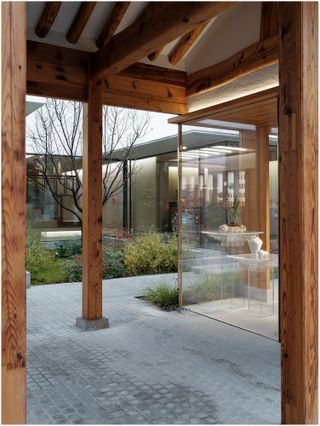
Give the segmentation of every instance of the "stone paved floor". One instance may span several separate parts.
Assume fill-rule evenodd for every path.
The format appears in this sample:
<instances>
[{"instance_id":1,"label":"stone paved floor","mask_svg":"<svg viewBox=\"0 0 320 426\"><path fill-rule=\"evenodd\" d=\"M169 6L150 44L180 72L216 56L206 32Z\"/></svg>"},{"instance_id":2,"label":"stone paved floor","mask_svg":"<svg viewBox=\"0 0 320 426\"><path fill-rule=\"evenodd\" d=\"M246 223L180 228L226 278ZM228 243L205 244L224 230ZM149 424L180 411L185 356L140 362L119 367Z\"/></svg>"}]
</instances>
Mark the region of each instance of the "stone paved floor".
<instances>
[{"instance_id":1,"label":"stone paved floor","mask_svg":"<svg viewBox=\"0 0 320 426\"><path fill-rule=\"evenodd\" d=\"M81 309L81 283L33 287L28 290L28 423L81 424L231 424L276 424L280 422L280 385L279 344L275 342L190 312L164 312L134 297L141 293L142 289L159 281L176 280L174 275L142 277L113 280L104 283L104 312L110 322L110 328L98 331L82 332L75 327L75 320Z\"/></svg>"}]
</instances>

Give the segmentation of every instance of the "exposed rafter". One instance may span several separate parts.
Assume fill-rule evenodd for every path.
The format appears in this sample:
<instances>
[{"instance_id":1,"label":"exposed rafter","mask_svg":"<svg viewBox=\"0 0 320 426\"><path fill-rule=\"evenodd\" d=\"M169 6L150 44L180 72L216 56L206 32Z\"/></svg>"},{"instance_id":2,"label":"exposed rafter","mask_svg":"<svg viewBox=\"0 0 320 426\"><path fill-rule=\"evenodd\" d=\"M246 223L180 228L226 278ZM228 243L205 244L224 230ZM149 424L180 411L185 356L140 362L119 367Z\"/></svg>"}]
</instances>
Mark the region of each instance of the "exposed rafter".
<instances>
[{"instance_id":1,"label":"exposed rafter","mask_svg":"<svg viewBox=\"0 0 320 426\"><path fill-rule=\"evenodd\" d=\"M46 37L46 36L50 30L59 12L62 2L46 2L46 4L41 16L36 26L35 32L38 37L42 38Z\"/></svg>"},{"instance_id":2,"label":"exposed rafter","mask_svg":"<svg viewBox=\"0 0 320 426\"><path fill-rule=\"evenodd\" d=\"M148 59L151 61L155 61L159 56L161 53L162 49L162 48L155 51L148 55Z\"/></svg>"},{"instance_id":3,"label":"exposed rafter","mask_svg":"<svg viewBox=\"0 0 320 426\"><path fill-rule=\"evenodd\" d=\"M224 61L189 75L187 78L187 96L192 96L223 85L251 73L262 69L268 66L278 62L279 54L279 40L278 36L274 36L260 42L256 43L241 51Z\"/></svg>"},{"instance_id":4,"label":"exposed rafter","mask_svg":"<svg viewBox=\"0 0 320 426\"><path fill-rule=\"evenodd\" d=\"M110 15L106 21L104 26L101 31L96 42L97 47L100 48L104 47L111 39L114 35L122 20L131 2L116 2L114 7Z\"/></svg>"},{"instance_id":5,"label":"exposed rafter","mask_svg":"<svg viewBox=\"0 0 320 426\"><path fill-rule=\"evenodd\" d=\"M82 2L80 7L71 25L67 35L67 40L73 44L77 43L88 21L92 14L97 2Z\"/></svg>"},{"instance_id":6,"label":"exposed rafter","mask_svg":"<svg viewBox=\"0 0 320 426\"><path fill-rule=\"evenodd\" d=\"M207 26L210 20L208 20L194 29L190 32L186 34L181 38L177 44L171 51L168 56L169 62L174 65L180 62L186 53L197 40L198 38Z\"/></svg>"},{"instance_id":7,"label":"exposed rafter","mask_svg":"<svg viewBox=\"0 0 320 426\"><path fill-rule=\"evenodd\" d=\"M134 23L124 30L113 37L107 45L99 51L94 54L94 58L92 72L92 77L98 79L109 73L117 73L150 54L151 53L163 47L170 42L192 30L204 22L213 17L234 6L237 2L151 2Z\"/></svg>"}]
</instances>

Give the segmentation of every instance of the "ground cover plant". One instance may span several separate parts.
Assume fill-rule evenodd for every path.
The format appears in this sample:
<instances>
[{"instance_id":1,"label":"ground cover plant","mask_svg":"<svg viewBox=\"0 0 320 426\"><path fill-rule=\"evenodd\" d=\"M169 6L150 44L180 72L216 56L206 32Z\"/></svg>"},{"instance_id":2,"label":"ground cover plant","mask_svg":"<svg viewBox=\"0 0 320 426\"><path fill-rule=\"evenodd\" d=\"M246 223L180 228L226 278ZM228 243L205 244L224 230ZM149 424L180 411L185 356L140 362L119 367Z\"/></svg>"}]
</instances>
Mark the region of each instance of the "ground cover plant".
<instances>
[{"instance_id":1,"label":"ground cover plant","mask_svg":"<svg viewBox=\"0 0 320 426\"><path fill-rule=\"evenodd\" d=\"M103 239L102 258L102 272L103 278L117 278L129 276L173 272L177 271L178 256L177 241L175 236L164 235L153 232L134 238L127 232L114 231L112 235L108 235ZM41 240L41 233L28 228L27 237L27 268L31 273L31 285L67 282L78 282L82 280L82 249L80 241L63 241L53 250L46 249Z\"/></svg>"},{"instance_id":2,"label":"ground cover plant","mask_svg":"<svg viewBox=\"0 0 320 426\"><path fill-rule=\"evenodd\" d=\"M183 288L182 297L183 295L183 304L186 305L216 300L220 300L221 297L225 299L237 296L239 291L239 285L242 284L242 278L241 273L235 272L231 272L225 273L207 275L203 275L192 283L190 283ZM142 297L143 299L164 309L172 310L178 308L178 290L167 283L163 283L154 288L149 288L144 292Z\"/></svg>"},{"instance_id":3,"label":"ground cover plant","mask_svg":"<svg viewBox=\"0 0 320 426\"><path fill-rule=\"evenodd\" d=\"M68 274L65 268L65 259L58 259L53 251L45 248L41 240L41 232L30 228L28 228L26 238L26 268L31 274L31 281L32 285L64 282L68 279Z\"/></svg>"},{"instance_id":4,"label":"ground cover plant","mask_svg":"<svg viewBox=\"0 0 320 426\"><path fill-rule=\"evenodd\" d=\"M173 310L177 309L178 305L178 289L167 284L161 284L154 288L148 288L143 294L142 298L150 303L154 304L163 309L169 310Z\"/></svg>"},{"instance_id":5,"label":"ground cover plant","mask_svg":"<svg viewBox=\"0 0 320 426\"><path fill-rule=\"evenodd\" d=\"M198 279L184 287L182 293L183 303L186 305L222 299L226 299L236 295L239 291L239 286L242 284L243 278L240 272L228 272L227 273L211 274L205 274Z\"/></svg>"}]
</instances>

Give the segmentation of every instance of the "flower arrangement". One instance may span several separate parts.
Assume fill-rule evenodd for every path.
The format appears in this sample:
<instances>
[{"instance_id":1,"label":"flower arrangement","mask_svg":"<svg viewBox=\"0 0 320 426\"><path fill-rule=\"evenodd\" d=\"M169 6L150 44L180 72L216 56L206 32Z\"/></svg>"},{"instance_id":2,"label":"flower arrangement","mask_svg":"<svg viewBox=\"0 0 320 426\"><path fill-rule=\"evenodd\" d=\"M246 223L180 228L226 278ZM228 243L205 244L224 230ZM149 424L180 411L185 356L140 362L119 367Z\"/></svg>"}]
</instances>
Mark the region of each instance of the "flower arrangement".
<instances>
[{"instance_id":1,"label":"flower arrangement","mask_svg":"<svg viewBox=\"0 0 320 426\"><path fill-rule=\"evenodd\" d=\"M239 226L238 222L240 210L240 204L238 196L235 196L233 202L231 202L227 200L223 202L223 208L227 211L228 215L229 222L229 226Z\"/></svg>"}]
</instances>

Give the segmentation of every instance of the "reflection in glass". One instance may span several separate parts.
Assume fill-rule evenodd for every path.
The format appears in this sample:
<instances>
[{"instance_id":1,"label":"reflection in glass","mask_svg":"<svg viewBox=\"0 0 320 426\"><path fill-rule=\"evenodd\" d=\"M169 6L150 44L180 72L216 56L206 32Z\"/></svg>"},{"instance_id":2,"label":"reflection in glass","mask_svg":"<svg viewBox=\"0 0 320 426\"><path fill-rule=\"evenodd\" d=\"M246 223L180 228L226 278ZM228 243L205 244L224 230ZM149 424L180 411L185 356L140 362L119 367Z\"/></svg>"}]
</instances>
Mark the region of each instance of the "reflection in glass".
<instances>
[{"instance_id":1,"label":"reflection in glass","mask_svg":"<svg viewBox=\"0 0 320 426\"><path fill-rule=\"evenodd\" d=\"M271 129L242 124L237 127L235 121L226 129L228 123L210 119L201 121L207 128L195 126L196 132L209 134L205 145L198 144L197 149L183 149L181 157L182 246L183 250L182 275L182 296L183 306L202 314L251 331L273 338L278 340L278 176L277 139L276 128L271 135ZM210 124L224 128L210 128Z\"/></svg>"}]
</instances>

